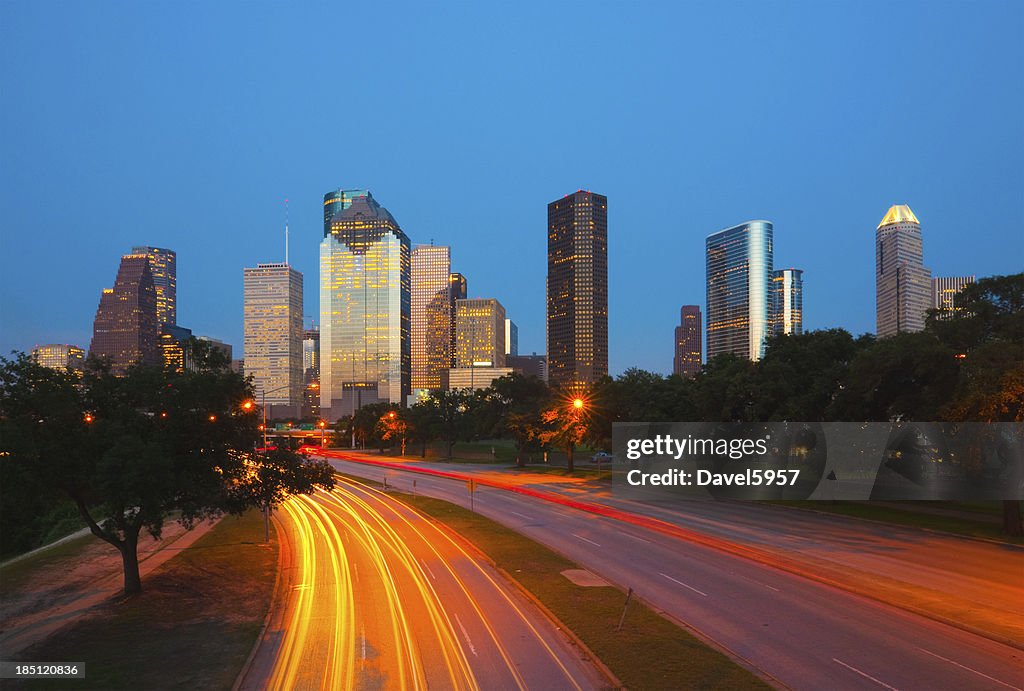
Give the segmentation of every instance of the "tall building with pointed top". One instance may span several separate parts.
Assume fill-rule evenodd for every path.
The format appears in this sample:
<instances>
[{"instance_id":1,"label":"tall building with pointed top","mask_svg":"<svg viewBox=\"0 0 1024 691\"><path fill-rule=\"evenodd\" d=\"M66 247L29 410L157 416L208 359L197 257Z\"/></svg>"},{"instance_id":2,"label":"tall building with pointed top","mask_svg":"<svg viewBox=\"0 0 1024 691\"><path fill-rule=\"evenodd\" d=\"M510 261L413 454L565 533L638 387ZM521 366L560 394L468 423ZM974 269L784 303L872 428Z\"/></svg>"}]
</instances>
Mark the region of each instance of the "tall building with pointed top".
<instances>
[{"instance_id":1,"label":"tall building with pointed top","mask_svg":"<svg viewBox=\"0 0 1024 691\"><path fill-rule=\"evenodd\" d=\"M803 271L799 269L780 269L772 272L772 334L776 336L783 335L801 335L803 331Z\"/></svg>"},{"instance_id":2,"label":"tall building with pointed top","mask_svg":"<svg viewBox=\"0 0 1024 691\"><path fill-rule=\"evenodd\" d=\"M303 393L302 347L303 333L303 275L286 263L259 263L255 268L244 268L244 354L246 375L252 375L254 388L258 397L268 405L268 417L296 417L300 415Z\"/></svg>"},{"instance_id":3,"label":"tall building with pointed top","mask_svg":"<svg viewBox=\"0 0 1024 691\"><path fill-rule=\"evenodd\" d=\"M773 225L770 221L754 220L709 235L706 240L706 276L707 280L706 317L707 358L709 362L719 354L730 353L755 361L764 357L766 339L770 333L772 310L771 284L773 268Z\"/></svg>"},{"instance_id":4,"label":"tall building with pointed top","mask_svg":"<svg viewBox=\"0 0 1024 691\"><path fill-rule=\"evenodd\" d=\"M140 254L148 257L151 274L157 298L157 314L159 322L163 325L176 325L176 252L172 250L148 246L137 246L132 248L132 254Z\"/></svg>"},{"instance_id":5,"label":"tall building with pointed top","mask_svg":"<svg viewBox=\"0 0 1024 691\"><path fill-rule=\"evenodd\" d=\"M380 402L403 404L410 392L411 367L410 310L411 301L410 241L392 215L365 190L339 190L325 196L325 217L333 210L333 215L325 221L325 234L320 246L320 334L321 350L320 367L321 415L331 420L350 414L364 405Z\"/></svg>"},{"instance_id":6,"label":"tall building with pointed top","mask_svg":"<svg viewBox=\"0 0 1024 691\"><path fill-rule=\"evenodd\" d=\"M580 190L548 204L547 304L546 330L549 380L552 384L569 388L595 382L608 373L608 275L607 252L607 198L602 195Z\"/></svg>"},{"instance_id":7,"label":"tall building with pointed top","mask_svg":"<svg viewBox=\"0 0 1024 691\"><path fill-rule=\"evenodd\" d=\"M930 272L923 264L923 243L920 223L908 205L892 205L876 228L876 333L878 337L887 337L903 332L914 332L924 330L926 311L932 307L932 289Z\"/></svg>"},{"instance_id":8,"label":"tall building with pointed top","mask_svg":"<svg viewBox=\"0 0 1024 691\"><path fill-rule=\"evenodd\" d=\"M699 305L683 305L680 310L680 325L675 328L675 352L673 362L673 373L685 377L691 377L701 372L702 364L702 340L703 340L701 311Z\"/></svg>"},{"instance_id":9,"label":"tall building with pointed top","mask_svg":"<svg viewBox=\"0 0 1024 691\"><path fill-rule=\"evenodd\" d=\"M109 358L113 374L124 375L132 365L137 364L156 367L161 365L162 357L159 344L160 324L157 313L157 298L147 254L132 254L122 256L113 288L103 290L94 322L93 335L89 351L90 355Z\"/></svg>"},{"instance_id":10,"label":"tall building with pointed top","mask_svg":"<svg viewBox=\"0 0 1024 691\"><path fill-rule=\"evenodd\" d=\"M449 285L451 273L450 248L446 246L418 245L411 252L411 390L436 390L441 388L443 371L449 368L452 356L450 347L452 314L452 306L449 294Z\"/></svg>"}]
</instances>

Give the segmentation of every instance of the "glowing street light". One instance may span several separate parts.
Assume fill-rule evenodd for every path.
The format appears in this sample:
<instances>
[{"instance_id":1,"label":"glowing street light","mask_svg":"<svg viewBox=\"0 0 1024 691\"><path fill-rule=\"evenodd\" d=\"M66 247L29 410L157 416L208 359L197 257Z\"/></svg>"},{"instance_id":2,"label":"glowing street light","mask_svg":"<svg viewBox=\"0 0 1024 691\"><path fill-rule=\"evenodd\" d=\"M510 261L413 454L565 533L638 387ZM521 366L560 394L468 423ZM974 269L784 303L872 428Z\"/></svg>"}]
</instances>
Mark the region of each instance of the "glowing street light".
<instances>
[{"instance_id":1,"label":"glowing street light","mask_svg":"<svg viewBox=\"0 0 1024 691\"><path fill-rule=\"evenodd\" d=\"M94 421L94 417L89 413L86 413L83 418L85 423L90 424Z\"/></svg>"},{"instance_id":2,"label":"glowing street light","mask_svg":"<svg viewBox=\"0 0 1024 691\"><path fill-rule=\"evenodd\" d=\"M573 400L572 404L575 409L580 410L584 407L584 402L582 398L577 398Z\"/></svg>"}]
</instances>

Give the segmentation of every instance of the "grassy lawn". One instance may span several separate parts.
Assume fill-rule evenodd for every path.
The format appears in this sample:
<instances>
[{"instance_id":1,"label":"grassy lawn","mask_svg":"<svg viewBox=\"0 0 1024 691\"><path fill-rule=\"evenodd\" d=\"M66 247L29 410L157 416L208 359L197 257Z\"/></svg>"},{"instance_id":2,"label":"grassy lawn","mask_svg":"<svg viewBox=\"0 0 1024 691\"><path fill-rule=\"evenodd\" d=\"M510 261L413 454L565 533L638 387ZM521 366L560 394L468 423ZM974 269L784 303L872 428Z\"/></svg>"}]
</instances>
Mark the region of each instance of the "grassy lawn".
<instances>
[{"instance_id":1,"label":"grassy lawn","mask_svg":"<svg viewBox=\"0 0 1024 691\"><path fill-rule=\"evenodd\" d=\"M770 688L759 678L639 602L631 602L621 631L616 631L626 595L615 587L579 587L560 574L563 570L580 567L555 552L491 520L444 501L394 492L394 496L444 523L471 542L533 594L589 647L626 687L637 689L731 689Z\"/></svg>"},{"instance_id":2,"label":"grassy lawn","mask_svg":"<svg viewBox=\"0 0 1024 691\"><path fill-rule=\"evenodd\" d=\"M974 511L980 514L981 520L972 520L966 516L940 515L913 510L913 503L908 502L905 509L888 506L879 506L864 502L840 502L781 500L773 503L794 508L814 510L854 517L874 520L911 527L931 529L971 537L978 537L1013 543L1022 543L1021 538L1011 538L1003 533L1000 524L991 521L992 509L989 503L978 502L979 508L966 509L963 503L950 502L946 508L954 509L958 511ZM940 508L943 502L923 502L922 505L931 508Z\"/></svg>"},{"instance_id":3,"label":"grassy lawn","mask_svg":"<svg viewBox=\"0 0 1024 691\"><path fill-rule=\"evenodd\" d=\"M20 656L24 660L85 662L86 678L77 680L38 680L30 682L4 682L12 688L230 689L256 640L269 607L277 566L277 543L263 544L263 520L260 512L250 512L240 518L226 517L206 535L143 580L144 592L138 597L106 603L93 614L29 649Z\"/></svg>"},{"instance_id":4,"label":"grassy lawn","mask_svg":"<svg viewBox=\"0 0 1024 691\"><path fill-rule=\"evenodd\" d=\"M541 465L531 465L521 468L519 468L513 465L509 470L531 474L541 474L557 476L594 479L601 480L611 480L611 471L577 467L572 473L569 473L565 467L556 467Z\"/></svg>"},{"instance_id":5,"label":"grassy lawn","mask_svg":"<svg viewBox=\"0 0 1024 691\"><path fill-rule=\"evenodd\" d=\"M4 586L0 590L0 600L20 591L27 582L34 577L38 569L47 567L59 562L77 557L89 547L97 543L97 538L88 533L54 546L44 548L35 553L4 564L0 568L0 583Z\"/></svg>"}]
</instances>

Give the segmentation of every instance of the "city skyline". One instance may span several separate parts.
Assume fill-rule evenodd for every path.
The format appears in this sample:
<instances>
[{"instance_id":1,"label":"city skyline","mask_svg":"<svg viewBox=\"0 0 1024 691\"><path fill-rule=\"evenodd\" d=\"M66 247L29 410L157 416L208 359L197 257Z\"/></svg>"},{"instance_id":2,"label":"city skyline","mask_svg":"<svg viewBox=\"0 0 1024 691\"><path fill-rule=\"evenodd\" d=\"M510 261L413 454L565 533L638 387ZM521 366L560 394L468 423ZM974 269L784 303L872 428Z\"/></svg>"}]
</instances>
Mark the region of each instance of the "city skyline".
<instances>
[{"instance_id":1,"label":"city skyline","mask_svg":"<svg viewBox=\"0 0 1024 691\"><path fill-rule=\"evenodd\" d=\"M759 7L664 6L644 8L642 23L628 8L604 7L582 19L585 30L564 38L553 27L574 15L566 8L521 8L501 16L514 32L471 31L420 11L378 17L366 7L353 10L352 20L386 22L404 41L401 51L382 56L367 35L342 44L312 41L323 15L310 8L281 17L261 5L240 16L223 7L203 7L190 19L160 7L68 7L48 13L45 4L4 4L2 55L13 68L0 78L10 107L0 116L7 161L0 201L5 221L0 276L0 353L55 341L88 346L95 291L108 285L121 252L144 243L178 252L178 305L187 327L237 345L243 343L238 267L284 258L284 198L290 200L291 263L308 277L317 274L323 191L339 185L377 189L414 242L449 245L471 283L469 297L499 297L519 326L520 352L544 352L545 202L575 188L596 189L609 196L610 373L632 366L668 373L665 343L678 318L678 306L703 300L703 236L742 218L771 218L785 240L784 264L808 270L805 331L840 326L856 334L875 331L873 227L890 204L910 204L926 229L925 264L938 276L1009 274L1019 269L1023 220L1017 95L1005 91L1023 57L1013 29L1024 16L1020 3L985 2L962 6L797 3ZM572 69L587 69L627 88L583 117L548 77ZM335 93L317 86L324 65L338 62L370 78L362 85L369 97L393 104L387 113L343 107ZM705 64L723 25L737 41L756 41L764 51ZM901 26L900 42L884 51L863 51L865 39L891 24ZM498 10L473 7L461 20L487 26ZM764 105L759 118L746 118L734 105L736 96ZM56 91L80 104L72 111L51 106ZM141 44L132 26L166 28ZM318 315L316 291L306 290L305 315ZM493 262L493 248L506 244L513 261ZM360 133L335 145L325 132ZM54 190L70 190L71 200L54 204ZM179 52L182 39L196 48L185 60ZM524 35L543 48L522 53ZM265 43L282 47L272 56L257 48ZM153 190L173 190L155 205ZM637 301L632 285L649 297Z\"/></svg>"}]
</instances>

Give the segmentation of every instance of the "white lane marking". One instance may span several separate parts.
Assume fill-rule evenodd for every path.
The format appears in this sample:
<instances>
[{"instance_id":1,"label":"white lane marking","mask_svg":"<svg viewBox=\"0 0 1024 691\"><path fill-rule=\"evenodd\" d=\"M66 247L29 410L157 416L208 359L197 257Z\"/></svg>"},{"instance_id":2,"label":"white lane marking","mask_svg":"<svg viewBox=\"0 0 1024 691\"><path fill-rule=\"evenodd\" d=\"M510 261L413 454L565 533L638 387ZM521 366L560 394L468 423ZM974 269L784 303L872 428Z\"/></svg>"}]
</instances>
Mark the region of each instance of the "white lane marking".
<instances>
[{"instance_id":1,"label":"white lane marking","mask_svg":"<svg viewBox=\"0 0 1024 691\"><path fill-rule=\"evenodd\" d=\"M367 656L367 645L365 633L365 625L361 629L361 658L364 664Z\"/></svg>"},{"instance_id":2,"label":"white lane marking","mask_svg":"<svg viewBox=\"0 0 1024 691\"><path fill-rule=\"evenodd\" d=\"M961 664L955 661L942 656L922 648L918 647L918 649L925 653L954 665L997 683L1008 688L1018 691L1023 691L1018 687L1016 687L1000 680Z\"/></svg>"},{"instance_id":3,"label":"white lane marking","mask_svg":"<svg viewBox=\"0 0 1024 691\"><path fill-rule=\"evenodd\" d=\"M523 518L527 520L533 520L533 517L526 515L516 511L511 511L510 509L510 513L514 514Z\"/></svg>"},{"instance_id":4,"label":"white lane marking","mask_svg":"<svg viewBox=\"0 0 1024 691\"><path fill-rule=\"evenodd\" d=\"M359 578L359 574L358 565L357 563L353 562L354 576L354 580L358 582Z\"/></svg>"},{"instance_id":5,"label":"white lane marking","mask_svg":"<svg viewBox=\"0 0 1024 691\"><path fill-rule=\"evenodd\" d=\"M475 648L466 629L457 614L454 614L455 618L462 633L471 652L474 656L478 656Z\"/></svg>"},{"instance_id":6,"label":"white lane marking","mask_svg":"<svg viewBox=\"0 0 1024 691\"><path fill-rule=\"evenodd\" d=\"M832 657L833 661L865 678L866 678L891 691L899 691L895 687L891 686L868 674L837 659Z\"/></svg>"},{"instance_id":7,"label":"white lane marking","mask_svg":"<svg viewBox=\"0 0 1024 691\"><path fill-rule=\"evenodd\" d=\"M777 588L767 584L764 584L766 588L770 589L776 592L781 592L780 589Z\"/></svg>"},{"instance_id":8,"label":"white lane marking","mask_svg":"<svg viewBox=\"0 0 1024 691\"><path fill-rule=\"evenodd\" d=\"M421 560L421 563L425 570L426 570L433 580L437 580L435 575L429 567L425 561Z\"/></svg>"},{"instance_id":9,"label":"white lane marking","mask_svg":"<svg viewBox=\"0 0 1024 691\"><path fill-rule=\"evenodd\" d=\"M707 598L707 594L693 587L666 574L659 572L661 576L682 586Z\"/></svg>"},{"instance_id":10,"label":"white lane marking","mask_svg":"<svg viewBox=\"0 0 1024 691\"><path fill-rule=\"evenodd\" d=\"M641 537L633 535L627 532L624 532L623 535L634 540L650 544L651 541Z\"/></svg>"},{"instance_id":11,"label":"white lane marking","mask_svg":"<svg viewBox=\"0 0 1024 691\"><path fill-rule=\"evenodd\" d=\"M572 535L577 538L581 540L591 544L597 547L600 547L601 545L589 539L577 534L573 533Z\"/></svg>"}]
</instances>

